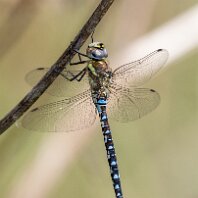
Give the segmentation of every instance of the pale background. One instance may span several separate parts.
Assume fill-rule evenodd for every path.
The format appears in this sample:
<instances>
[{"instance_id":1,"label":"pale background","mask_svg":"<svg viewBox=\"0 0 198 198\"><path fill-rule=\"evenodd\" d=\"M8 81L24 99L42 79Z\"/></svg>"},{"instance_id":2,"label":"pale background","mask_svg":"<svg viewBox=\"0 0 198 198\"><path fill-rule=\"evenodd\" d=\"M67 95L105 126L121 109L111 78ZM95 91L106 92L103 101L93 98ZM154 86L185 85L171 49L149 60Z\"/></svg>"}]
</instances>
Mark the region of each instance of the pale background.
<instances>
[{"instance_id":1,"label":"pale background","mask_svg":"<svg viewBox=\"0 0 198 198\"><path fill-rule=\"evenodd\" d=\"M174 43L173 34L166 34L157 41L160 47L165 49L164 38L168 44L171 38L170 61L167 68L161 71L159 75L145 86L158 90L161 96L161 104L156 110L140 120L131 123L123 124L110 120L118 158L124 196L128 198L198 198L198 143L198 104L197 100L198 92L197 70L198 64L198 48L194 37L187 35L184 31L179 31ZM13 126L0 137L0 198L85 198L114 197L101 130L96 123L96 126L84 131L67 134L46 134L28 131L20 127ZM16 105L30 89L24 79L25 74L36 67L52 65L72 40L100 1L93 0L44 0L40 1L22 0L0 0L0 7L0 117L2 117ZM96 29L95 40L104 41L109 52L109 60L114 69L118 62L126 63L121 57L126 56L133 61L135 56L142 57L153 50L153 46L144 44L138 55L133 55L132 51L126 49L138 40L158 29L160 34L161 27L194 8L198 2L194 0L141 0L126 0L122 1L116 1ZM186 38L194 43L185 54L180 54L174 59L175 51L171 49L177 48L185 49L187 45ZM192 27L181 18L189 32L196 32L198 28L198 20ZM50 100L49 95L44 95L37 103L44 103ZM173 29L177 30L179 24L175 23ZM179 37L184 41L176 42ZM149 41L155 43L155 37Z\"/></svg>"}]
</instances>

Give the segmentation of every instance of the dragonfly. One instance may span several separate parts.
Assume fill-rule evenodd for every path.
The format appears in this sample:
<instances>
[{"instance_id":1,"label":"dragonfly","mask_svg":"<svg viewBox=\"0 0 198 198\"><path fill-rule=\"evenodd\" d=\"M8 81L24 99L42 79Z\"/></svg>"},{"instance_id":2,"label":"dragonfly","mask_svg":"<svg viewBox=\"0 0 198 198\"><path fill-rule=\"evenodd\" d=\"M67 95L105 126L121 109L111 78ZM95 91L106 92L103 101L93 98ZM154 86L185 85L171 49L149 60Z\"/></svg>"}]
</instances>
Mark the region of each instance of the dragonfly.
<instances>
[{"instance_id":1,"label":"dragonfly","mask_svg":"<svg viewBox=\"0 0 198 198\"><path fill-rule=\"evenodd\" d=\"M123 198L121 183L116 153L108 119L108 116L120 122L129 122L140 118L146 115L155 109L160 104L160 95L153 89L139 87L148 81L161 69L168 59L168 51L164 49L159 49L149 54L143 58L120 66L113 71L107 61L108 54L107 50L102 42L91 42L88 46L85 54L75 50L79 58L79 62L69 63L72 65L87 64L82 70L65 69L46 91L53 96L64 97L63 99L40 106L33 109L25 115L22 121L22 126L27 129L31 130L51 132L68 132L82 129L92 125L95 121L97 114L99 115L107 156L111 177L116 198ZM26 76L26 80L30 85L34 85L50 68L38 68L29 72ZM88 60L82 60L83 55ZM80 81L81 86L78 85Z\"/></svg>"}]
</instances>

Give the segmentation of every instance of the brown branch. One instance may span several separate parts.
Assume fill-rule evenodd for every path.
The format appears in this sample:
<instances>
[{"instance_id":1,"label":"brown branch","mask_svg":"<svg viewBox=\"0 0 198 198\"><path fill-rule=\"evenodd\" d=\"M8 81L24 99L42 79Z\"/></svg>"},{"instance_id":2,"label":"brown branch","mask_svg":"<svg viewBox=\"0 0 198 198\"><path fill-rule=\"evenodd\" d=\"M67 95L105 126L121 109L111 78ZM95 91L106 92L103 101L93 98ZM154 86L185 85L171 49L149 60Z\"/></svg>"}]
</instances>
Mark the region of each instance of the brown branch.
<instances>
[{"instance_id":1,"label":"brown branch","mask_svg":"<svg viewBox=\"0 0 198 198\"><path fill-rule=\"evenodd\" d=\"M0 121L0 134L1 134L6 130L18 119L24 114L52 83L65 67L71 60L74 57L75 53L72 49L79 49L94 30L102 18L108 10L114 1L115 0L102 0L98 6L89 19L68 47L62 55L55 63L51 68L43 77L23 99Z\"/></svg>"}]
</instances>

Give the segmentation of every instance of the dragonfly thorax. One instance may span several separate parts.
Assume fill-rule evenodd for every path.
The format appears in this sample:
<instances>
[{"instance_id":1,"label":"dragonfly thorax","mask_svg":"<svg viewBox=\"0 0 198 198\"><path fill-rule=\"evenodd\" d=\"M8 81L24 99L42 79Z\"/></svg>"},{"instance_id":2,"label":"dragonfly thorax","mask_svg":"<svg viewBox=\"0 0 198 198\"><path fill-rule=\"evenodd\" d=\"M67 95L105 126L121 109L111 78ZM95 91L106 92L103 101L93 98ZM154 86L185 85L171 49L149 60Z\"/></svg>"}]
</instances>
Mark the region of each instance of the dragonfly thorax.
<instances>
[{"instance_id":1,"label":"dragonfly thorax","mask_svg":"<svg viewBox=\"0 0 198 198\"><path fill-rule=\"evenodd\" d=\"M108 92L108 89L111 82L112 76L112 72L106 60L101 60L97 61L95 60L91 60L88 65L89 81L91 88L93 91L97 91Z\"/></svg>"}]
</instances>

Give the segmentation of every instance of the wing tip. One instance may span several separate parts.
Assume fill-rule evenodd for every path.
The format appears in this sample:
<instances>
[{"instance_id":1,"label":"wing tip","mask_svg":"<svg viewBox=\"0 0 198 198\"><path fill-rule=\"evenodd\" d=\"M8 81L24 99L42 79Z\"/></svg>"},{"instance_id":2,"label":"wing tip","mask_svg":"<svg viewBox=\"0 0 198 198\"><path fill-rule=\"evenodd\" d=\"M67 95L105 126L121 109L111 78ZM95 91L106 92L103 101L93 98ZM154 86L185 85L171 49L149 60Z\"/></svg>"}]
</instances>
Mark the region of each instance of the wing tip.
<instances>
[{"instance_id":1,"label":"wing tip","mask_svg":"<svg viewBox=\"0 0 198 198\"><path fill-rule=\"evenodd\" d=\"M158 52L164 52L168 54L169 54L168 50L160 48L160 49L155 50Z\"/></svg>"}]
</instances>

